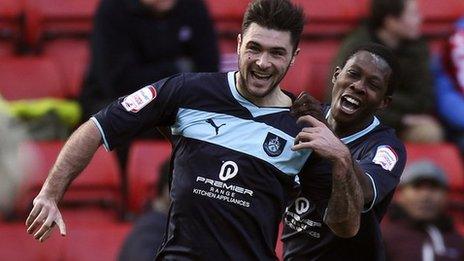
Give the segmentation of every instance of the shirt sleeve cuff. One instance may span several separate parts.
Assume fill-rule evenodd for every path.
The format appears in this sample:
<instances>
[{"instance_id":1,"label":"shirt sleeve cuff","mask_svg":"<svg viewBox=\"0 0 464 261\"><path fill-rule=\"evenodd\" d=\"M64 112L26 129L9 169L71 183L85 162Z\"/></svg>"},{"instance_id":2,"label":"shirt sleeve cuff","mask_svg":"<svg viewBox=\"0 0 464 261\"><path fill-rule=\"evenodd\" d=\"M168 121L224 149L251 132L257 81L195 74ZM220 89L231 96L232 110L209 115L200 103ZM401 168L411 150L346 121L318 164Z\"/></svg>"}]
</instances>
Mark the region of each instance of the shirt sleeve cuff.
<instances>
[{"instance_id":1,"label":"shirt sleeve cuff","mask_svg":"<svg viewBox=\"0 0 464 261\"><path fill-rule=\"evenodd\" d=\"M364 213L369 212L374 206L377 199L377 191L376 186L374 180L370 174L366 172L365 174L368 176L371 182L373 190L373 198L371 203L368 208L363 208L365 209L361 212Z\"/></svg>"},{"instance_id":2,"label":"shirt sleeve cuff","mask_svg":"<svg viewBox=\"0 0 464 261\"><path fill-rule=\"evenodd\" d=\"M98 129L102 137L103 141L103 145L106 151L110 151L111 150L109 144L107 140L104 132L98 120L94 117L89 118L92 120Z\"/></svg>"}]
</instances>

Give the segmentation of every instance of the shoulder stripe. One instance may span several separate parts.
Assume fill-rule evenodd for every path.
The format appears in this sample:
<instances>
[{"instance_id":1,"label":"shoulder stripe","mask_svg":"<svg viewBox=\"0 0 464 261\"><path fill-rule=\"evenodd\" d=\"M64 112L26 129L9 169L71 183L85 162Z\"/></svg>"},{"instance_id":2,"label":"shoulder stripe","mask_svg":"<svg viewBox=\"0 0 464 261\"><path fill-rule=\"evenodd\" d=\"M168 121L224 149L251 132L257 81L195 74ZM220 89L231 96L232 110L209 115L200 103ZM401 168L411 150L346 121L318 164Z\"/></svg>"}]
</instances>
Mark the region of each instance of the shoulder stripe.
<instances>
[{"instance_id":1,"label":"shoulder stripe","mask_svg":"<svg viewBox=\"0 0 464 261\"><path fill-rule=\"evenodd\" d=\"M191 109L180 108L178 112L176 122L171 128L172 134L199 140L217 145L252 156L267 162L286 174L293 175L298 174L301 170L312 151L308 150L296 151L291 150L295 138L278 129L263 123L236 117L230 115L203 111ZM274 142L268 147L264 146L266 142L271 136Z\"/></svg>"}]
</instances>

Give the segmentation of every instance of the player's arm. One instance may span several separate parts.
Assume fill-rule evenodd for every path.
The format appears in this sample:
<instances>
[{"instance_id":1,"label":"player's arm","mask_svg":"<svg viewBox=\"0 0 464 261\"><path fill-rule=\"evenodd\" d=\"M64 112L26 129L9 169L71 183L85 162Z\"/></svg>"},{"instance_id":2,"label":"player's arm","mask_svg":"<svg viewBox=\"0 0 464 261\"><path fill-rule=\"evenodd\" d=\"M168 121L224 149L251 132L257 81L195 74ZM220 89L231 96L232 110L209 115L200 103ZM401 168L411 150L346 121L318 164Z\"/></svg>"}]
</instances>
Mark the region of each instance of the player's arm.
<instances>
[{"instance_id":1,"label":"player's arm","mask_svg":"<svg viewBox=\"0 0 464 261\"><path fill-rule=\"evenodd\" d=\"M324 217L324 221L338 237L351 237L357 234L360 224L360 217L364 203L364 198L363 189L358 179L358 170L352 158L349 150L331 130L323 123L312 116L307 115L299 118L298 122L313 127L306 127L298 134L295 140L294 150L307 149L311 149L321 157L332 162L332 191Z\"/></svg>"},{"instance_id":2,"label":"player's arm","mask_svg":"<svg viewBox=\"0 0 464 261\"><path fill-rule=\"evenodd\" d=\"M66 235L66 229L60 212L57 206L67 188L70 184L88 164L101 143L102 137L94 122L89 120L76 130L71 136L65 144L39 193L33 201L33 208L26 221L27 232L31 234L34 233L34 238L42 242L48 238L52 231L55 224L58 225L61 235Z\"/></svg>"}]
</instances>

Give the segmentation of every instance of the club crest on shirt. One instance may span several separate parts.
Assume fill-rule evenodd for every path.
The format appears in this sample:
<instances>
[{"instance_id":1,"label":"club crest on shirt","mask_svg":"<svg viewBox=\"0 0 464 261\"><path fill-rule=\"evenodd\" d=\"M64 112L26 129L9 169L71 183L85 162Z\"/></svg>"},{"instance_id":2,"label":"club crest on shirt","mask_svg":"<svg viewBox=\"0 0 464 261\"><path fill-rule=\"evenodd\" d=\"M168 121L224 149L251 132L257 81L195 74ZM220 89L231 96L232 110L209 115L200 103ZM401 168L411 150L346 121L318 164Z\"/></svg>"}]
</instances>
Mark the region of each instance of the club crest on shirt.
<instances>
[{"instance_id":1,"label":"club crest on shirt","mask_svg":"<svg viewBox=\"0 0 464 261\"><path fill-rule=\"evenodd\" d=\"M267 155L274 157L278 156L282 153L287 141L284 139L274 134L269 132L267 135L265 140L263 144L263 148Z\"/></svg>"},{"instance_id":2,"label":"club crest on shirt","mask_svg":"<svg viewBox=\"0 0 464 261\"><path fill-rule=\"evenodd\" d=\"M121 103L124 108L129 112L137 113L139 111L153 100L155 99L157 95L157 91L153 85L148 85L137 91L125 97Z\"/></svg>"},{"instance_id":3,"label":"club crest on shirt","mask_svg":"<svg viewBox=\"0 0 464 261\"><path fill-rule=\"evenodd\" d=\"M383 169L390 171L394 168L398 160L398 157L396 153L390 146L386 145L382 145L378 147L375 155L372 161L376 164L380 165Z\"/></svg>"}]
</instances>

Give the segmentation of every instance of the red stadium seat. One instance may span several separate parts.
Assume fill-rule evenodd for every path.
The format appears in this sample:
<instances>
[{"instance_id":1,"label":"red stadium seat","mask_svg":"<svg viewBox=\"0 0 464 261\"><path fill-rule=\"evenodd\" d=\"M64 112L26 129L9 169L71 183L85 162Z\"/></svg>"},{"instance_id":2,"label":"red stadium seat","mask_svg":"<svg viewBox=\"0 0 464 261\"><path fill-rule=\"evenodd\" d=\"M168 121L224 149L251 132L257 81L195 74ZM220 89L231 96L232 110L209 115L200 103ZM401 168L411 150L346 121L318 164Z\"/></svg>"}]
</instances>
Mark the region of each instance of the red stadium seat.
<instances>
[{"instance_id":1,"label":"red stadium seat","mask_svg":"<svg viewBox=\"0 0 464 261\"><path fill-rule=\"evenodd\" d=\"M62 98L65 96L62 79L56 66L51 60L45 57L9 57L7 58L0 59L0 93L4 98L8 100L27 99L49 97Z\"/></svg>"},{"instance_id":2,"label":"red stadium seat","mask_svg":"<svg viewBox=\"0 0 464 261\"><path fill-rule=\"evenodd\" d=\"M63 0L59 1L51 0L25 0L25 10L26 38L27 42L33 46L37 45L42 38L48 38L72 35L89 35L92 29L93 17L99 2L99 0Z\"/></svg>"},{"instance_id":3,"label":"red stadium seat","mask_svg":"<svg viewBox=\"0 0 464 261\"><path fill-rule=\"evenodd\" d=\"M84 260L89 261L116 260L122 245L123 241L131 228L131 224L127 223L106 222L106 223L87 225L83 224L77 226L69 225L68 232L64 245L64 260L69 261L80 261Z\"/></svg>"},{"instance_id":4,"label":"red stadium seat","mask_svg":"<svg viewBox=\"0 0 464 261\"><path fill-rule=\"evenodd\" d=\"M60 73L64 77L64 82L66 97L76 98L80 93L83 80L89 61L89 44L87 40L61 39L60 40L52 41L46 43L43 50L44 54L54 61L58 65Z\"/></svg>"},{"instance_id":5,"label":"red stadium seat","mask_svg":"<svg viewBox=\"0 0 464 261\"><path fill-rule=\"evenodd\" d=\"M306 91L319 100L323 101L328 84L327 83L331 62L339 46L339 42L333 41L323 41L319 42L303 41L300 44L300 52L296 59L295 65L291 67L284 79L282 85L284 89L288 90L297 95L302 91Z\"/></svg>"},{"instance_id":6,"label":"red stadium seat","mask_svg":"<svg viewBox=\"0 0 464 261\"><path fill-rule=\"evenodd\" d=\"M14 41L18 41L21 33L21 20L23 12L23 0L2 0L0 3L0 38L5 38Z\"/></svg>"},{"instance_id":7,"label":"red stadium seat","mask_svg":"<svg viewBox=\"0 0 464 261\"><path fill-rule=\"evenodd\" d=\"M121 203L120 193L119 168L114 155L105 151L100 147L87 167L72 184L68 189L62 201L65 204L95 204L107 206L115 208L119 207ZM18 213L24 213L34 197L36 196L40 189L56 159L64 143L59 141L56 142L28 142L21 147L21 154L26 152L36 156L35 161L30 165L26 171L26 177L22 185L17 207Z\"/></svg>"},{"instance_id":8,"label":"red stadium seat","mask_svg":"<svg viewBox=\"0 0 464 261\"><path fill-rule=\"evenodd\" d=\"M14 43L12 42L4 41L0 41L0 57L2 58L15 55L14 54Z\"/></svg>"},{"instance_id":9,"label":"red stadium seat","mask_svg":"<svg viewBox=\"0 0 464 261\"><path fill-rule=\"evenodd\" d=\"M333 0L329 1L323 0L313 0L309 1L305 0L295 0L295 2L301 5L304 9L307 16L307 24L304 30L304 35L321 36L343 36L356 27L359 21L366 15L369 0Z\"/></svg>"},{"instance_id":10,"label":"red stadium seat","mask_svg":"<svg viewBox=\"0 0 464 261\"><path fill-rule=\"evenodd\" d=\"M424 35L446 37L453 31L454 27L454 22L464 14L464 1L460 0L419 0L419 6L424 19L423 30Z\"/></svg>"},{"instance_id":11,"label":"red stadium seat","mask_svg":"<svg viewBox=\"0 0 464 261\"><path fill-rule=\"evenodd\" d=\"M414 161L424 159L428 159L434 162L444 170L448 177L450 184L451 189L456 191L460 191L464 192L464 167L458 149L454 145L445 143L443 144L415 144L409 143L406 144L408 165L409 164Z\"/></svg>"},{"instance_id":12,"label":"red stadium seat","mask_svg":"<svg viewBox=\"0 0 464 261\"><path fill-rule=\"evenodd\" d=\"M133 144L129 153L128 166L129 199L129 208L133 211L138 212L141 210L143 203L153 195L154 195L154 189L158 181L159 170L163 162L164 162L170 158L172 149L170 143L163 141L138 141Z\"/></svg>"},{"instance_id":13,"label":"red stadium seat","mask_svg":"<svg viewBox=\"0 0 464 261\"><path fill-rule=\"evenodd\" d=\"M26 228L24 222L16 222L0 223L0 260L11 261L15 260L28 261L55 261L64 260L65 252L64 244L68 238L62 238L57 231L54 231L50 237L45 242L41 243L37 241L30 235L26 233Z\"/></svg>"}]
</instances>

